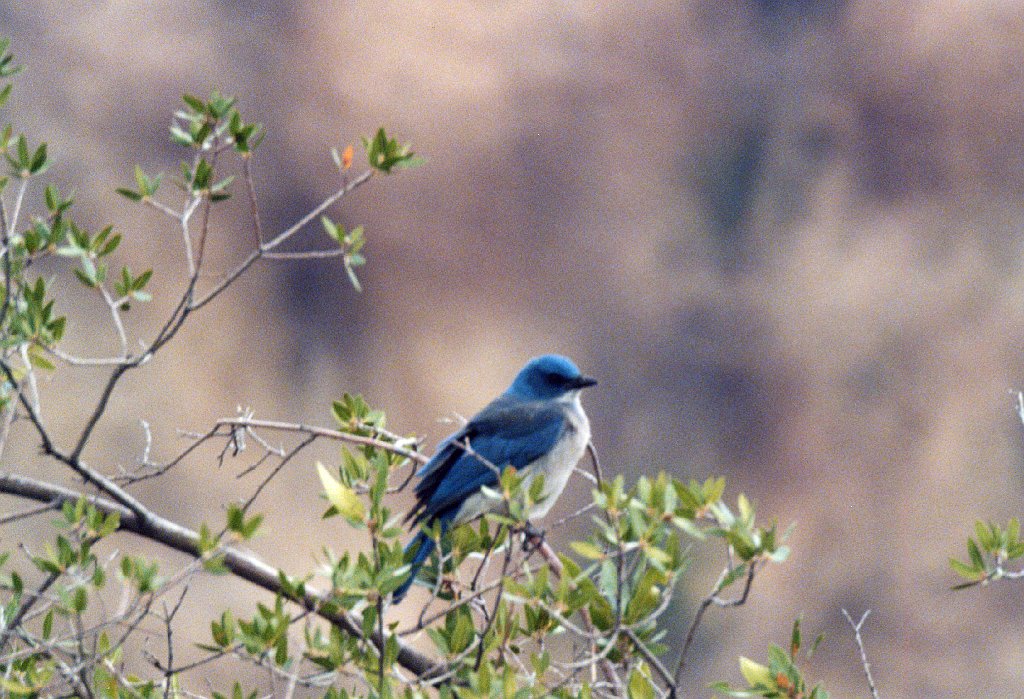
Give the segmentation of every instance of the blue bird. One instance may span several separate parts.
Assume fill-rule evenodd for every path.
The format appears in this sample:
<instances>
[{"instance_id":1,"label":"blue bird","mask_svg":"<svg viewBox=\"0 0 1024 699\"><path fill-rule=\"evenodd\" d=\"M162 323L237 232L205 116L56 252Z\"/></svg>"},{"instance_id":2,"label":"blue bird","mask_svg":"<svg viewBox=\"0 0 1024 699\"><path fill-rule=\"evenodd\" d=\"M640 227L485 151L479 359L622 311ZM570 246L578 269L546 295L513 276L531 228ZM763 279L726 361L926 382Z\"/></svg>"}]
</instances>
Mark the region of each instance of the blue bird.
<instances>
[{"instance_id":1,"label":"blue bird","mask_svg":"<svg viewBox=\"0 0 1024 699\"><path fill-rule=\"evenodd\" d=\"M524 487L538 474L544 474L543 495L529 513L531 517L543 517L561 493L590 439L590 426L580 402L580 390L596 384L596 380L582 374L572 361L560 355L548 354L531 359L518 374L508 389L479 412L463 427L440 443L434 455L418 472L420 479L415 488L416 503L404 520L428 527L439 522L442 536L451 529L487 513L501 511L503 503L481 493L481 487L494 487L500 482L498 473L511 465L525 474ZM411 564L410 577L394 592L393 601L397 603L403 599L425 561L435 549L435 540L421 529L405 549L406 560Z\"/></svg>"}]
</instances>

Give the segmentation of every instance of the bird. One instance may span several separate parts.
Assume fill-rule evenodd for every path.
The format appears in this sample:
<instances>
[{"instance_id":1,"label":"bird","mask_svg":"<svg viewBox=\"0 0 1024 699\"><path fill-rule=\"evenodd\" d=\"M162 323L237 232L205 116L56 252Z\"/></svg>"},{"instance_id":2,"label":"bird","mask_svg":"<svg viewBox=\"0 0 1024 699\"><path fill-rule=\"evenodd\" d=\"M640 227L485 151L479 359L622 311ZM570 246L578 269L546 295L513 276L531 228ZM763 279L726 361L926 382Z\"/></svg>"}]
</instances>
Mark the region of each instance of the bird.
<instances>
[{"instance_id":1,"label":"bird","mask_svg":"<svg viewBox=\"0 0 1024 699\"><path fill-rule=\"evenodd\" d=\"M524 489L539 473L544 475L542 495L528 513L531 518L544 517L564 489L571 473L582 456L591 437L590 424L579 399L582 389L595 385L596 379L586 376L569 358L556 354L532 357L518 373L508 388L473 417L460 429L440 442L432 458L416 473L419 479L414 489L416 501L404 520L421 528L405 549L405 558L411 567L408 577L393 593L392 602L397 604L403 599L436 545L435 539L426 531L439 523L442 540L447 531L490 512L502 512L505 503L482 492L480 488L497 486L499 473L512 466L524 475Z\"/></svg>"}]
</instances>

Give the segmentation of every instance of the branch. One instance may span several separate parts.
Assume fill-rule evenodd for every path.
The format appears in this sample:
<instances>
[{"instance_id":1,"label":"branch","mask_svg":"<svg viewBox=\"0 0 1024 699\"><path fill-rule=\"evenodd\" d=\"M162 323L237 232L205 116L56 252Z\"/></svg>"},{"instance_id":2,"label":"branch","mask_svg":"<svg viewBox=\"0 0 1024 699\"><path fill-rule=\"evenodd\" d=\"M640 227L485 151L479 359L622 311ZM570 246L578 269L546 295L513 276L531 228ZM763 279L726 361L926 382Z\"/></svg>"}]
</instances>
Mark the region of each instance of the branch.
<instances>
[{"instance_id":1,"label":"branch","mask_svg":"<svg viewBox=\"0 0 1024 699\"><path fill-rule=\"evenodd\" d=\"M751 560L747 574L743 591L738 598L730 599L723 599L718 596L725 587L726 578L733 570L731 565L722 572L712 591L701 603L689 628L670 688L669 697L674 699L679 695L677 690L684 669L687 655L696 635L697 630L708 608L713 605L723 607L739 606L745 603L749 595L755 574L757 560Z\"/></svg>"},{"instance_id":2,"label":"branch","mask_svg":"<svg viewBox=\"0 0 1024 699\"><path fill-rule=\"evenodd\" d=\"M425 455L396 445L390 442L370 437L366 437L330 429L296 423L255 419L247 417L221 418L215 423L215 427L256 428L302 433L307 435L326 438L366 447L383 450L396 454L420 464L425 464L429 460Z\"/></svg>"},{"instance_id":3,"label":"branch","mask_svg":"<svg viewBox=\"0 0 1024 699\"><path fill-rule=\"evenodd\" d=\"M624 630L625 633L651 667L655 669L666 685L671 693L676 690L676 684L668 670L660 660L643 642L630 627L626 626Z\"/></svg>"},{"instance_id":4,"label":"branch","mask_svg":"<svg viewBox=\"0 0 1024 699\"><path fill-rule=\"evenodd\" d=\"M5 628L3 633L0 637L0 651L6 650L7 641L17 630L26 616L47 591L57 580L61 575L58 573L50 573L31 595L21 603L18 609L9 622L5 623Z\"/></svg>"},{"instance_id":5,"label":"branch","mask_svg":"<svg viewBox=\"0 0 1024 699\"><path fill-rule=\"evenodd\" d=\"M262 226L256 192L250 164L251 160L251 153L246 153L241 155L241 159L243 176L246 186L246 190L250 207L250 213L253 223L253 231L257 249L261 248L263 244L263 237Z\"/></svg>"},{"instance_id":6,"label":"branch","mask_svg":"<svg viewBox=\"0 0 1024 699\"><path fill-rule=\"evenodd\" d=\"M105 413L110 399L121 379L129 370L140 366L174 337L190 314L203 306L221 293L265 253L270 252L289 239L317 215L351 191L369 180L374 173L370 169L352 181L347 183L292 226L258 248L247 260L198 301L193 300L202 253L201 249L187 289L164 326L149 346L137 357L125 357L124 361L114 366L102 390L99 398L70 453L65 453L58 448L42 421L38 411L28 400L24 391L18 391L17 396L27 413L41 440L44 453L67 465L87 481L118 502L132 510L140 520L147 520L151 514L145 506L113 481L87 466L80 457L89 442L94 430ZM12 367L0 359L0 369L12 386L18 386ZM193 206L188 206L181 216L183 225L191 215L198 200L194 200ZM203 230L201 234L205 237L208 208L204 211ZM403 449L407 457L413 453Z\"/></svg>"},{"instance_id":7,"label":"branch","mask_svg":"<svg viewBox=\"0 0 1024 699\"><path fill-rule=\"evenodd\" d=\"M116 512L120 517L120 529L140 536L196 558L201 558L198 533L153 513L144 518L128 507L105 498L87 495L72 489L10 473L0 473L0 492L48 503L76 502L83 497L99 510L107 514ZM224 548L223 553L225 566L236 576L274 594L282 594L282 586L278 570L253 555L231 548ZM363 638L361 619L332 605L323 606L330 601L329 594L306 587L304 596L292 600L310 612L336 625L347 633ZM447 668L436 659L399 641L398 663L422 679L428 679L444 673ZM377 632L369 638L379 651L383 648L384 639Z\"/></svg>"},{"instance_id":8,"label":"branch","mask_svg":"<svg viewBox=\"0 0 1024 699\"><path fill-rule=\"evenodd\" d=\"M16 196L13 209L8 227L9 232L15 232L17 228L21 208L28 185L28 177L21 177L20 184Z\"/></svg>"},{"instance_id":9,"label":"branch","mask_svg":"<svg viewBox=\"0 0 1024 699\"><path fill-rule=\"evenodd\" d=\"M256 262L268 253L272 252L330 206L358 187L367 182L373 176L374 170L368 170L350 182L346 182L342 187L290 227L267 242L262 244L254 251L219 283L202 297L188 305L187 309L191 311L200 309L221 293Z\"/></svg>"},{"instance_id":10,"label":"branch","mask_svg":"<svg viewBox=\"0 0 1024 699\"><path fill-rule=\"evenodd\" d=\"M537 548L553 573L559 578L563 578L563 566L554 551L542 538ZM621 682L613 666L606 656L599 659L599 665L605 678L619 693L622 687ZM597 632L588 610L584 607L580 611L586 631L593 637Z\"/></svg>"},{"instance_id":11,"label":"branch","mask_svg":"<svg viewBox=\"0 0 1024 699\"><path fill-rule=\"evenodd\" d=\"M861 635L861 629L870 613L870 610L865 611L859 621L855 623L850 615L845 608L841 610L854 632L855 636L855 640L859 650L862 665L869 687L871 695L875 699L879 699L879 695L874 683L869 663Z\"/></svg>"},{"instance_id":12,"label":"branch","mask_svg":"<svg viewBox=\"0 0 1024 699\"><path fill-rule=\"evenodd\" d=\"M107 477L89 467L79 459L77 452L69 455L61 451L54 443L40 417L23 391L18 391L16 395L40 437L43 453L52 457L68 466L87 482L95 486L115 500L122 506L130 510L142 521L147 520L152 514L142 503ZM17 385L13 371L7 362L0 360L0 369L12 385ZM102 411L98 408L87 430L91 431ZM122 366L115 370L115 375L126 367ZM108 385L108 389L112 390L112 380ZM109 399L109 391L104 395Z\"/></svg>"}]
</instances>

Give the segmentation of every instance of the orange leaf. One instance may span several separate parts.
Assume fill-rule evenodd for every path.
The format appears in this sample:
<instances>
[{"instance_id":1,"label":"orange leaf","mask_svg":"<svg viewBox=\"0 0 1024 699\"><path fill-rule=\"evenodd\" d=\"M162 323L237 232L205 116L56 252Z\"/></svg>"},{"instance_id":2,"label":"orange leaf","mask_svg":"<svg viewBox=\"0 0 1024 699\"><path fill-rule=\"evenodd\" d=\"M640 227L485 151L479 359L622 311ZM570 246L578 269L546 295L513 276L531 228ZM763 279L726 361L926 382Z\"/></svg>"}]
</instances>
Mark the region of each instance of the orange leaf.
<instances>
[{"instance_id":1,"label":"orange leaf","mask_svg":"<svg viewBox=\"0 0 1024 699\"><path fill-rule=\"evenodd\" d=\"M352 163L353 158L354 150L352 145L348 145L344 150L342 156L342 164L344 169L346 170L350 168Z\"/></svg>"}]
</instances>

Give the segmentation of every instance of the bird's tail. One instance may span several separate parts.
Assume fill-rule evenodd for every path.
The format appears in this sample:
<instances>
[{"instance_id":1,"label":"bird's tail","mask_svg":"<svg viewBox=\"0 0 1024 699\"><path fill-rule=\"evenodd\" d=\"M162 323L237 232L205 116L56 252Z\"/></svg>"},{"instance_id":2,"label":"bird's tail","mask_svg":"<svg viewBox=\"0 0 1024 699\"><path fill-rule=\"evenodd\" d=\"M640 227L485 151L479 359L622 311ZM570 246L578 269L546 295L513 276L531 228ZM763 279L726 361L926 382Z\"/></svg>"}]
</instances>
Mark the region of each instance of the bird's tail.
<instances>
[{"instance_id":1,"label":"bird's tail","mask_svg":"<svg viewBox=\"0 0 1024 699\"><path fill-rule=\"evenodd\" d=\"M435 548L435 540L421 530L405 548L405 556L411 566L408 578L393 592L392 602L396 604L401 602L416 578L423 564Z\"/></svg>"}]
</instances>

